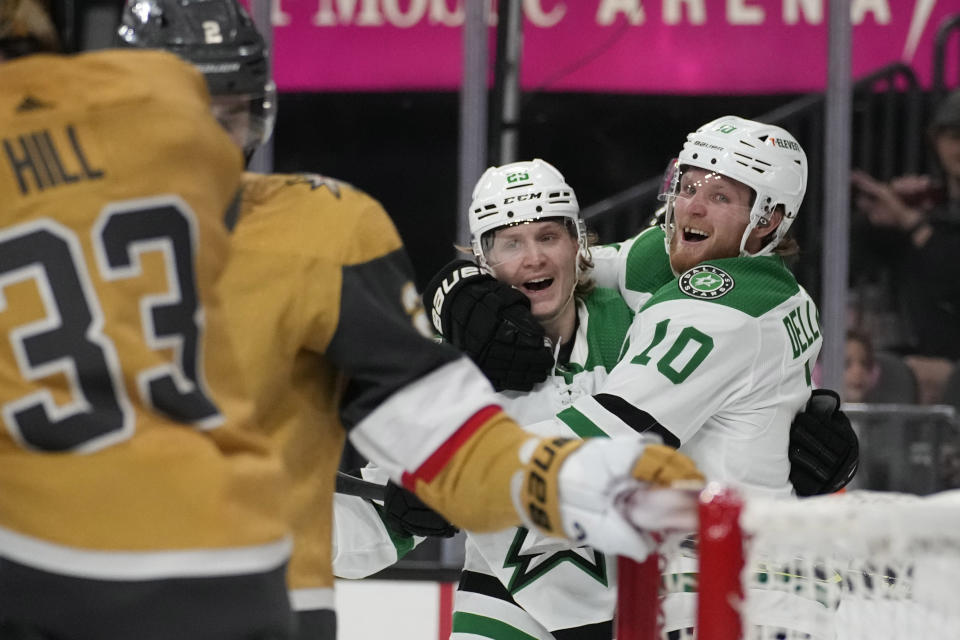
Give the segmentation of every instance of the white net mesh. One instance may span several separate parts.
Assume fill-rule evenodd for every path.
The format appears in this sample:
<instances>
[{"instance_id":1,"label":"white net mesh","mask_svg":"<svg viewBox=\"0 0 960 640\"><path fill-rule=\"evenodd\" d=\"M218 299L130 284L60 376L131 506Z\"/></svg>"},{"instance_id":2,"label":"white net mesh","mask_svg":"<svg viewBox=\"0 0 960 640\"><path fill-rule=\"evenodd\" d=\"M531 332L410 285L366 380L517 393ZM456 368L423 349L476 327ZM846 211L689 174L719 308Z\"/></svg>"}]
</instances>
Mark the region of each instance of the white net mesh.
<instances>
[{"instance_id":1,"label":"white net mesh","mask_svg":"<svg viewBox=\"0 0 960 640\"><path fill-rule=\"evenodd\" d=\"M739 520L746 539L746 555L741 577L745 590L743 613L745 637L758 639L867 638L874 640L920 637L960 637L960 491L925 497L891 493L859 492L795 501L748 501Z\"/></svg>"},{"instance_id":2,"label":"white net mesh","mask_svg":"<svg viewBox=\"0 0 960 640\"><path fill-rule=\"evenodd\" d=\"M712 640L897 640L916 638L960 638L960 490L925 496L860 491L799 500L741 500L733 493L711 489L703 493L698 543L674 541L661 548L658 620L661 638ZM640 624L652 599L633 597L618 604L618 640L649 640L656 637L655 626ZM628 563L620 569L621 594L628 583L656 579L635 574Z\"/></svg>"}]
</instances>

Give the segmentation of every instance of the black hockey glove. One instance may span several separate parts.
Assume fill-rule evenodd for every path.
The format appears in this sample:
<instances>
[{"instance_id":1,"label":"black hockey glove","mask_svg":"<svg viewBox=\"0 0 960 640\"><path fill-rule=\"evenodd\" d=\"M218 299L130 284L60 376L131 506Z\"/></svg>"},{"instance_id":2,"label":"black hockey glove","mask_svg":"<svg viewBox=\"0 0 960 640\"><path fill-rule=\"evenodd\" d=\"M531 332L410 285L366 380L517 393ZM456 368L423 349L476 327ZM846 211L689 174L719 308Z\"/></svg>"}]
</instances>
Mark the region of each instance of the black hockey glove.
<instances>
[{"instance_id":1,"label":"black hockey glove","mask_svg":"<svg viewBox=\"0 0 960 640\"><path fill-rule=\"evenodd\" d=\"M428 284L423 295L424 306L430 314L433 327L442 334L445 340L469 356L480 368L498 391L506 389L529 392L535 384L545 380L555 362L543 328L531 314L529 299L521 292L483 272L472 262L465 260L455 260L444 267Z\"/></svg>"},{"instance_id":2,"label":"black hockey glove","mask_svg":"<svg viewBox=\"0 0 960 640\"><path fill-rule=\"evenodd\" d=\"M386 486L384 502L384 519L391 528L398 532L416 536L451 537L457 533L458 529L429 507L411 492L390 481Z\"/></svg>"},{"instance_id":3,"label":"black hockey glove","mask_svg":"<svg viewBox=\"0 0 960 640\"><path fill-rule=\"evenodd\" d=\"M810 496L836 492L848 484L855 474L859 464L859 450L858 439L847 416L839 409L840 399L837 393L828 389L815 389L805 409L795 417L790 430L789 457L791 465L790 480L799 496Z\"/></svg>"}]
</instances>

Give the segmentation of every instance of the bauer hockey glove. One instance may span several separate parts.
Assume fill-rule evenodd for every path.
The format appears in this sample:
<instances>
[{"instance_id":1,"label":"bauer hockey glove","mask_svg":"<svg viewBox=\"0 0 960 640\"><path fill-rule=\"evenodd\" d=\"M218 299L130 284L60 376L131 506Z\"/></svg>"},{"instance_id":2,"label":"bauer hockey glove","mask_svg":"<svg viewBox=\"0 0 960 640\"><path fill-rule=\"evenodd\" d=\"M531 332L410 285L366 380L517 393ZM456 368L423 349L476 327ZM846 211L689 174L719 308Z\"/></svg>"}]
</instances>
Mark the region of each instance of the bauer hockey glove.
<instances>
[{"instance_id":1,"label":"bauer hockey glove","mask_svg":"<svg viewBox=\"0 0 960 640\"><path fill-rule=\"evenodd\" d=\"M438 513L429 507L414 494L391 481L386 484L384 502L383 517L387 524L396 531L404 534L427 537L442 537L446 538L454 536L459 530L451 524Z\"/></svg>"},{"instance_id":2,"label":"bauer hockey glove","mask_svg":"<svg viewBox=\"0 0 960 640\"><path fill-rule=\"evenodd\" d=\"M828 389L818 389L813 391L805 409L795 417L791 427L789 444L790 480L799 496L810 496L836 492L848 484L855 474L859 464L859 450L858 439L848 418L840 409L840 399L837 393Z\"/></svg>"},{"instance_id":3,"label":"bauer hockey glove","mask_svg":"<svg viewBox=\"0 0 960 640\"><path fill-rule=\"evenodd\" d=\"M690 459L674 449L639 437L613 438L590 438L583 441L560 438L530 442L525 453L525 468L514 477L512 488L516 503L526 524L550 536L568 538L581 545L587 545L603 552L628 556L642 562L656 547L657 533L695 531L697 524L697 489L702 487L704 478Z\"/></svg>"},{"instance_id":4,"label":"bauer hockey glove","mask_svg":"<svg viewBox=\"0 0 960 640\"><path fill-rule=\"evenodd\" d=\"M543 328L531 314L529 300L523 293L483 272L472 261L456 260L447 265L433 278L424 291L423 300L434 327L446 341L469 356L479 367L497 390L530 391L535 384L545 380L555 361Z\"/></svg>"}]
</instances>

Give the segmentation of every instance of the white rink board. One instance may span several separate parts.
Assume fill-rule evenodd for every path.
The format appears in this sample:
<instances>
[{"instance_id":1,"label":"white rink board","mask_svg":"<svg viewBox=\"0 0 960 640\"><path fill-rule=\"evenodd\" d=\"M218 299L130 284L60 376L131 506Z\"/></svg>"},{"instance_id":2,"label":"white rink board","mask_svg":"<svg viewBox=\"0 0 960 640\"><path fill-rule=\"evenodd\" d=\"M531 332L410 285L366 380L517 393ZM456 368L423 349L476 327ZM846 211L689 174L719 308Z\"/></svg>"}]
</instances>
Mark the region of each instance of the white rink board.
<instances>
[{"instance_id":1,"label":"white rink board","mask_svg":"<svg viewBox=\"0 0 960 640\"><path fill-rule=\"evenodd\" d=\"M439 624L440 586L437 582L407 580L403 581L367 580L336 580L335 597L338 622L338 640L434 640L438 638Z\"/></svg>"}]
</instances>

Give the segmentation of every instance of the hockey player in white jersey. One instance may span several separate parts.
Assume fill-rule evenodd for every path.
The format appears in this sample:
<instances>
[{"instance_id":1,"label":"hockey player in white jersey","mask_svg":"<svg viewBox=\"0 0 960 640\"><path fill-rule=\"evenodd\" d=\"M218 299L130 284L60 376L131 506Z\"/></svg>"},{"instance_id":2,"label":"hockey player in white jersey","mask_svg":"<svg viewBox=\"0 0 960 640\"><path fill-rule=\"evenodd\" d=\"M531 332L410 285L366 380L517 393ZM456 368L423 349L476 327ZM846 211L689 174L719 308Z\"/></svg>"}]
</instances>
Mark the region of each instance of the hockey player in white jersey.
<instances>
[{"instance_id":1,"label":"hockey player in white jersey","mask_svg":"<svg viewBox=\"0 0 960 640\"><path fill-rule=\"evenodd\" d=\"M811 372L822 343L816 306L785 265L784 258L798 249L787 233L800 208L807 182L807 158L795 138L781 128L731 116L710 122L689 135L677 160L677 172L667 195L664 229L650 231L616 249L598 252L597 277L607 283L616 283L638 312L629 335L629 349L595 395L577 400L556 419L588 433L599 429L609 435L653 431L696 461L707 477L737 487L748 495L781 498L794 496L788 452L791 422L811 397ZM803 631L803 618L792 614L812 604L786 593L781 600L766 607L758 623ZM659 240L662 234L675 278L663 286L645 279L641 265L652 251L642 245ZM690 593L669 593L664 601L665 632L692 627L695 609ZM667 584L695 572L696 561L679 556L666 566Z\"/></svg>"},{"instance_id":2,"label":"hockey player in white jersey","mask_svg":"<svg viewBox=\"0 0 960 640\"><path fill-rule=\"evenodd\" d=\"M845 417L838 411L835 394L820 394L794 422L787 462L787 437L790 419L809 393L807 367L820 345L815 309L776 256L745 264L736 256L759 257L790 250L791 241L781 243L802 199L806 175L806 160L796 141L782 129L729 117L691 134L680 160L686 162L668 198L670 242L664 253L664 231L657 227L616 247L595 249L596 272L605 284L617 286L635 309L662 302L660 309L679 309L681 314L661 317L654 322L634 325L641 339L621 371L623 388L629 389L635 368L649 365L647 372L664 379L649 384L657 393L646 396L645 384L632 385L633 395L606 393L583 399L560 415L566 425L582 433L651 428L676 445L680 440L670 426L692 441L688 446L707 454L717 442L715 468L722 469L721 477L775 494L790 494L787 473L801 496L837 490L849 481L857 466L856 440ZM699 434L696 409L712 406L700 395L708 392L696 372L716 346L711 336L700 337L697 326L678 327L684 311L712 313L715 302L689 306L681 302L722 299L738 281L733 277L714 284L712 270L689 284L700 272L694 271L682 282L670 271L685 272L702 260L720 257L739 275L742 306L722 305L718 326L733 335L738 314L748 317L783 294L784 300L773 306L787 312L775 327L785 333L792 365L790 384L778 384L777 377L740 380L771 392L743 395L744 387L720 395L729 404L715 407L717 418ZM533 342L522 343L513 303L502 289L458 267L441 280L442 297L428 293L437 327L476 360L500 388L530 388L536 379L537 348ZM752 167L740 173L731 153L755 149L754 161L771 162L765 174ZM651 418L643 398L663 396L668 426ZM774 452L766 468L751 470L756 454L754 440ZM515 555L513 566L525 569L539 558ZM508 374L511 362L522 361L512 380ZM530 582L513 582L513 586L535 591ZM737 383L711 369L717 381ZM716 173L702 171L697 162L719 169ZM734 452L743 447L745 458L738 464ZM736 182L723 178L725 172L745 179ZM503 628L504 617L486 628ZM744 341L748 350L756 338L750 334ZM788 400L793 409L776 405L778 400ZM744 431L736 433L737 420L744 420ZM725 366L714 356L709 367ZM502 592L501 603L512 598L507 590ZM722 441L727 434L735 441L728 446ZM551 605L553 611L563 608L559 600ZM753 416L747 399L757 403ZM690 388L691 395L676 391ZM777 343L768 339L761 347ZM659 290L662 297L650 302Z\"/></svg>"},{"instance_id":3,"label":"hockey player in white jersey","mask_svg":"<svg viewBox=\"0 0 960 640\"><path fill-rule=\"evenodd\" d=\"M477 263L463 263L461 274L469 278L481 268L513 287L515 302L528 307L553 346L553 372L529 391L504 390L499 393L503 406L523 424L543 421L570 406L575 399L595 393L618 360L633 314L616 291L595 287L588 274L592 265L587 237L574 191L555 168L541 159L488 168L476 185L469 214L473 250ZM557 637L611 638L615 598L615 559L592 549L538 534L523 526L489 534L468 532L464 567L455 601L452 637L532 637L546 640ZM409 547L410 539L401 534L412 529L387 513L381 536L376 536L377 523L365 518L363 502L338 496L336 516L335 570L340 576L357 577L380 568L382 559L392 557L385 528L393 529L390 540ZM550 423L542 435L583 435L561 423ZM442 296L444 287L427 287ZM428 533L414 526L411 531Z\"/></svg>"},{"instance_id":4,"label":"hockey player in white jersey","mask_svg":"<svg viewBox=\"0 0 960 640\"><path fill-rule=\"evenodd\" d=\"M768 265L779 256L796 251L796 243L786 234L802 199L806 173L806 158L795 139L781 128L728 116L710 123L691 134L680 158L684 169L708 167L719 175L730 175L750 192L748 206L740 205L745 227L732 238L721 229L711 237L703 230L681 228L674 234L675 214L692 201L694 218L703 217L694 195L696 184L681 185L679 174L670 194L664 195L671 213L668 229L677 247L675 255L665 252L665 229L661 226L653 227L622 243L592 249L594 268L591 275L600 286L618 289L632 309L639 311L661 289L695 261L711 254L765 258L755 263L735 262L755 266ZM445 339L467 353L485 372L498 389L528 389L546 377L540 335L525 330L523 309L511 299L512 289L488 276L468 275L453 262L438 274L425 293L425 301ZM837 491L850 481L858 466L857 440L848 420L838 409L839 400L833 391L817 390L807 408L796 416L790 431L789 478L798 496L807 496ZM782 326L798 359L803 351L806 362L820 346L815 311L811 305L809 319L805 309L790 316ZM730 309L737 300L760 298L740 293L745 289L734 280L738 293L728 295L730 284L718 283L716 289L702 292L701 299L716 300ZM655 373L671 368L666 354L651 364ZM674 365L695 366L685 353L677 353ZM699 299L681 292L679 280L675 288L678 296L689 301ZM701 275L693 284L709 285L713 278ZM783 201L784 206L767 214L764 209ZM430 289L442 286L443 296L435 296ZM705 184L711 187L722 183L716 177ZM654 330L651 339L666 340ZM661 351L675 343L660 342ZM727 196L720 192L714 196L723 201ZM720 130L731 127L729 135ZM641 360L651 355L639 353Z\"/></svg>"},{"instance_id":5,"label":"hockey player in white jersey","mask_svg":"<svg viewBox=\"0 0 960 640\"><path fill-rule=\"evenodd\" d=\"M575 193L555 168L540 159L489 168L477 183L468 215L475 258L481 267L529 299L532 314L543 327L556 357L552 372L528 392L501 390L504 406L523 424L538 423L568 408L576 399L588 397L600 388L609 371L617 364L633 314L615 290L596 288L589 274L593 264ZM489 634L495 637L516 637L517 633L544 640L557 637L610 638L616 597L615 581L616 559L586 547L547 538L523 527L487 534L467 533L464 568L454 602L453 639ZM548 423L543 435L583 436L580 432L562 423Z\"/></svg>"},{"instance_id":6,"label":"hockey player in white jersey","mask_svg":"<svg viewBox=\"0 0 960 640\"><path fill-rule=\"evenodd\" d=\"M628 419L641 419L638 429L651 428L676 446L676 436L626 400L609 394L592 395L603 388L611 362L602 345L620 344L624 327L590 305L593 295L610 301L608 290L598 289L590 296L576 296L570 282L576 269L581 292L586 274L581 268L590 265L572 189L541 160L490 169L478 183L470 213L474 249L479 265L530 298L533 316L546 328L545 334L557 347L558 360L551 375L528 393L507 390L500 393L521 421L537 421L559 412L560 417L536 424L545 433L564 433L585 436L633 429L633 422L622 426L614 420L591 420L591 409L622 411ZM613 568L600 553L542 538L521 528L493 534L468 534L465 568L457 595L454 619L454 638L470 634L498 638L521 632L534 638L609 638L613 634L610 622L614 609ZM623 251L602 248L604 277L624 291L639 308L665 283L676 282L664 247L663 232L658 230L624 244ZM476 276L477 266L463 265L441 283L428 286L437 330L452 326L444 296L455 296L457 287ZM491 286L459 302L458 314L468 307L513 306L509 292ZM721 252L736 256L743 234L719 223L709 229L722 241ZM565 261L539 260L538 255L557 245L556 220L566 223ZM722 203L741 195L740 207L751 200L746 188L737 192L711 193L711 202ZM670 389L675 408L698 403L694 399ZM786 463L786 434L797 407L791 409L784 425L782 459ZM632 289L624 288L615 270L630 271ZM688 182L682 205L693 201L697 186ZM498 368L491 377L505 385L509 378ZM743 213L743 227L747 225L747 210L723 209L723 213ZM346 567L350 555L341 549L341 566ZM643 385L638 386L637 403L644 401ZM491 355L484 353L485 369L490 369ZM604 363L601 367L582 366L584 362ZM555 265L566 263L567 276ZM564 360L565 346L571 350L569 360ZM572 300L579 309L574 316ZM671 357L679 360L682 350Z\"/></svg>"},{"instance_id":7,"label":"hockey player in white jersey","mask_svg":"<svg viewBox=\"0 0 960 640\"><path fill-rule=\"evenodd\" d=\"M596 276L600 282L615 284L639 313L630 334L630 349L597 395L578 401L560 420L598 426L609 434L653 429L701 464L708 478L732 483L756 495L792 496L788 447L791 420L810 398L810 373L821 347L817 307L784 264L783 256L796 252L796 244L787 234L804 196L807 177L807 157L792 135L778 127L730 116L714 120L690 134L679 155L672 190L667 195L664 235L671 268L678 277L663 286L643 282L633 262L647 258L633 246L654 240L661 232L655 229L614 250L598 251Z\"/></svg>"},{"instance_id":8,"label":"hockey player in white jersey","mask_svg":"<svg viewBox=\"0 0 960 640\"><path fill-rule=\"evenodd\" d=\"M637 311L623 360L588 394L581 394L553 418L527 427L547 434L563 425L580 437L654 431L667 443L689 454L709 478L728 482L756 495L792 496L788 444L791 422L810 397L810 370L821 345L816 308L776 253L795 251L795 242L783 239L799 208L806 186L806 157L792 136L780 128L731 117L712 122L690 135L679 157L677 174L667 199L665 230L654 230L616 249L600 249L595 271L605 284L616 285ZM612 615L613 602L605 600L600 577L585 548L578 551L538 544L519 533L509 539L500 533L469 537L466 570L457 595L454 631L508 637L491 629L512 626L536 637L552 637L520 626L530 621L503 604L512 599L556 637L591 637L610 637L610 631L589 626L589 616ZM498 581L473 576L479 556ZM593 567L593 585L585 580ZM472 206L471 216L484 213Z\"/></svg>"}]
</instances>

